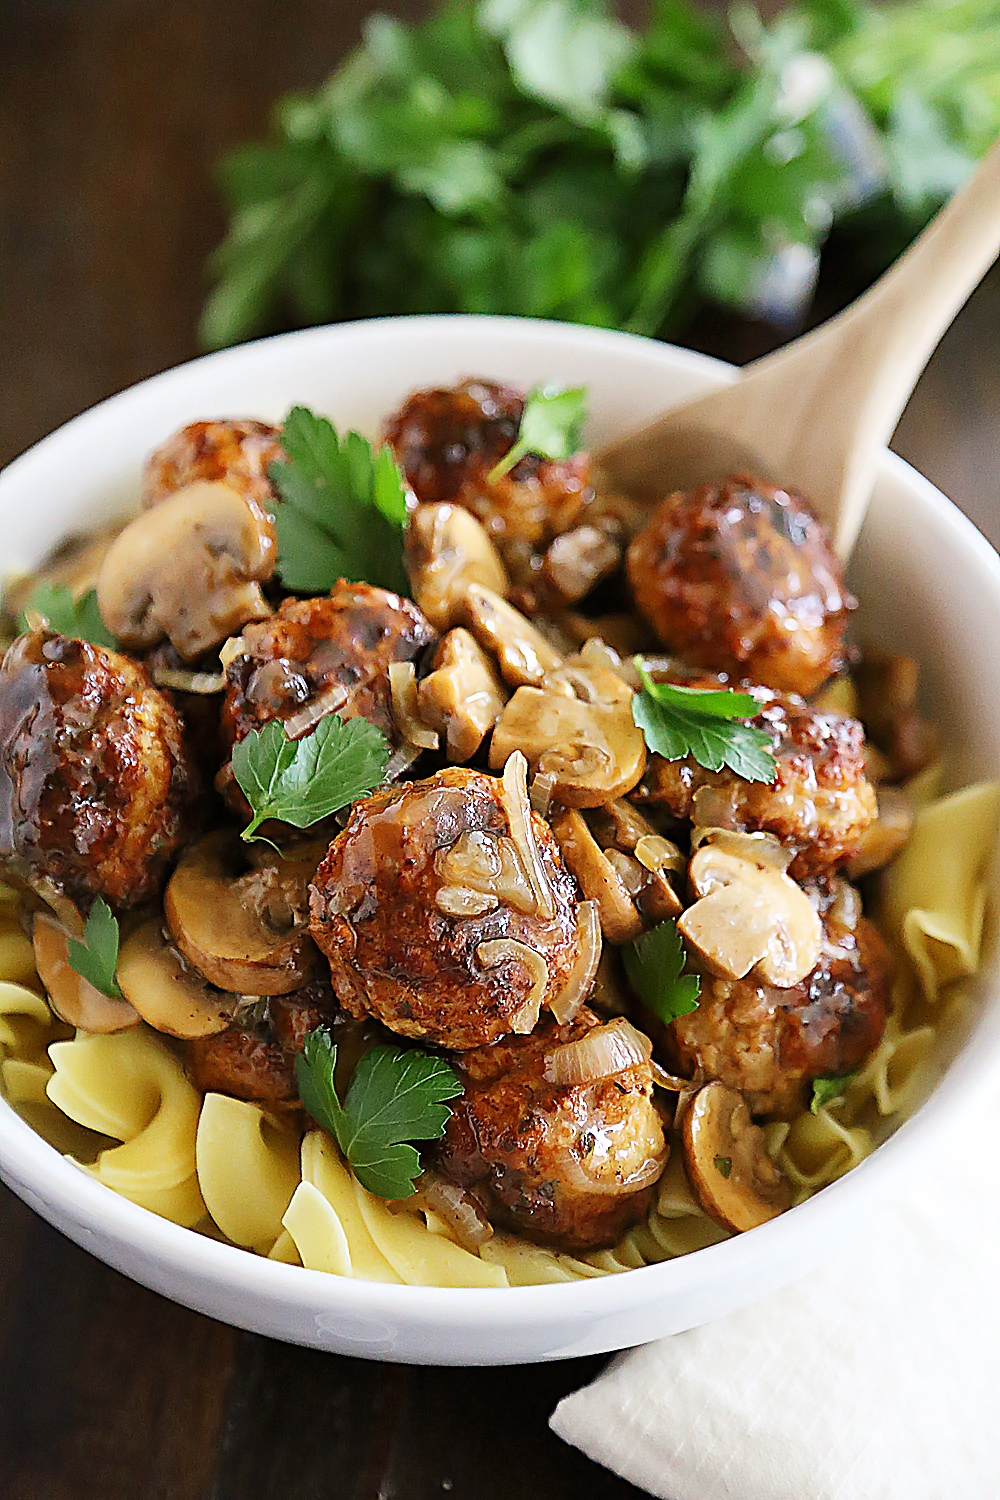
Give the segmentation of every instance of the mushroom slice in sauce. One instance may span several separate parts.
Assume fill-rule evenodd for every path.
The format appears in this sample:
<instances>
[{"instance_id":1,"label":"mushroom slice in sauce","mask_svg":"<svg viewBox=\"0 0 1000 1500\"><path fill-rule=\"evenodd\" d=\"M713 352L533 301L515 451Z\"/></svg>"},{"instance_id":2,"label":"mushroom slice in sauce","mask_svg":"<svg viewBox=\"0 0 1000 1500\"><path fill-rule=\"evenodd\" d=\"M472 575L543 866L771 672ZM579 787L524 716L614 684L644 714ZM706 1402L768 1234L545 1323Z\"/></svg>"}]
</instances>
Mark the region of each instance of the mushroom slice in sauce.
<instances>
[{"instance_id":1,"label":"mushroom slice in sauce","mask_svg":"<svg viewBox=\"0 0 1000 1500\"><path fill-rule=\"evenodd\" d=\"M823 934L821 919L803 890L769 859L769 849L753 854L753 836L743 836L743 854L716 843L702 843L690 860L689 880L698 899L678 920L678 929L702 957L712 973L728 978L741 978L755 968L766 981L780 988L792 987L814 968L819 958Z\"/></svg>"},{"instance_id":2,"label":"mushroom slice in sauce","mask_svg":"<svg viewBox=\"0 0 1000 1500\"><path fill-rule=\"evenodd\" d=\"M693 1191L706 1213L724 1228L737 1232L747 1231L779 1215L791 1205L792 1187L768 1155L763 1130L752 1123L746 1102L738 1092L714 1081L699 1089L684 1112L682 1129L686 1172Z\"/></svg>"},{"instance_id":3,"label":"mushroom slice in sauce","mask_svg":"<svg viewBox=\"0 0 1000 1500\"><path fill-rule=\"evenodd\" d=\"M34 917L33 944L37 970L53 1010L62 1020L85 1031L97 1033L111 1033L133 1027L141 1017L128 1001L109 997L94 987L70 966L68 954L68 932L61 923L46 913L39 913Z\"/></svg>"},{"instance_id":4,"label":"mushroom slice in sauce","mask_svg":"<svg viewBox=\"0 0 1000 1500\"><path fill-rule=\"evenodd\" d=\"M482 585L502 598L510 587L507 571L486 530L472 514L461 506L443 502L419 505L411 516L406 536L406 562L414 600L434 627L443 632L462 619L466 596L471 585Z\"/></svg>"},{"instance_id":5,"label":"mushroom slice in sauce","mask_svg":"<svg viewBox=\"0 0 1000 1500\"><path fill-rule=\"evenodd\" d=\"M474 585L467 590L465 605L465 622L479 643L496 656L503 676L512 686L541 684L548 674L562 666L563 658L543 635L517 610L489 588Z\"/></svg>"},{"instance_id":6,"label":"mushroom slice in sauce","mask_svg":"<svg viewBox=\"0 0 1000 1500\"><path fill-rule=\"evenodd\" d=\"M97 582L98 604L107 628L132 651L147 651L167 637L184 660L192 660L236 633L249 621L266 617L271 612L259 585L273 573L277 548L273 522L255 501L222 482L198 482L174 493L129 523L111 546L103 562Z\"/></svg>"},{"instance_id":7,"label":"mushroom slice in sauce","mask_svg":"<svg viewBox=\"0 0 1000 1500\"><path fill-rule=\"evenodd\" d=\"M325 851L325 845L306 845L284 857L273 850L248 853L234 834L224 829L207 836L185 852L168 885L163 906L175 944L197 971L218 988L240 994L279 995L300 988L318 963L318 955L306 929L308 917L308 885Z\"/></svg>"},{"instance_id":8,"label":"mushroom slice in sauce","mask_svg":"<svg viewBox=\"0 0 1000 1500\"><path fill-rule=\"evenodd\" d=\"M489 658L471 634L466 629L454 628L443 638L435 654L431 673L420 683L417 694L422 719L441 735L449 760L459 762L467 760L475 754L487 733L493 728L507 700L507 694Z\"/></svg>"},{"instance_id":9,"label":"mushroom slice in sauce","mask_svg":"<svg viewBox=\"0 0 1000 1500\"><path fill-rule=\"evenodd\" d=\"M491 744L490 765L498 769L517 748L523 751L533 772L551 778L553 798L567 806L590 808L610 802L630 791L640 779L647 763L645 739L632 718L632 690L607 668L573 661L549 673L540 687L523 686L515 692L496 725Z\"/></svg>"},{"instance_id":10,"label":"mushroom slice in sauce","mask_svg":"<svg viewBox=\"0 0 1000 1500\"><path fill-rule=\"evenodd\" d=\"M223 992L208 984L204 977L192 969L165 940L160 921L153 918L133 932L122 945L117 968L118 984L143 1020L159 1032L185 1039L207 1036L224 1031L230 1023L238 1005L238 996Z\"/></svg>"}]
</instances>

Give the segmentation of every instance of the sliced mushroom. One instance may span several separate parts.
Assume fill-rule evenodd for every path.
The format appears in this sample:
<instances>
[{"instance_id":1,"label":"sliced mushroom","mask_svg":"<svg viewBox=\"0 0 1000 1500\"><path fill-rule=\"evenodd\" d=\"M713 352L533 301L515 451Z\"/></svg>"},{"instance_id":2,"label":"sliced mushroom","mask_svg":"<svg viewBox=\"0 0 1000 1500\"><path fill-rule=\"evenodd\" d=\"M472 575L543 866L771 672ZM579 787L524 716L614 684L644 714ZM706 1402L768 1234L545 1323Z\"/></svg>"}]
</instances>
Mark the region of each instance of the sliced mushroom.
<instances>
[{"instance_id":1,"label":"sliced mushroom","mask_svg":"<svg viewBox=\"0 0 1000 1500\"><path fill-rule=\"evenodd\" d=\"M676 845L658 834L638 810L626 800L619 799L603 807L588 810L587 820L599 845L603 848L633 894L636 906L648 925L678 916L683 906L667 875L684 871L687 861Z\"/></svg>"},{"instance_id":2,"label":"sliced mushroom","mask_svg":"<svg viewBox=\"0 0 1000 1500\"><path fill-rule=\"evenodd\" d=\"M716 1081L701 1087L684 1112L683 1137L686 1169L691 1188L706 1213L726 1229L742 1233L776 1217L791 1205L792 1187L768 1155L763 1130L752 1123L746 1103L738 1092Z\"/></svg>"},{"instance_id":3,"label":"sliced mushroom","mask_svg":"<svg viewBox=\"0 0 1000 1500\"><path fill-rule=\"evenodd\" d=\"M474 584L467 591L465 602L465 623L482 646L496 655L503 678L513 686L542 684L548 674L563 666L563 657L525 617L489 588Z\"/></svg>"},{"instance_id":4,"label":"sliced mushroom","mask_svg":"<svg viewBox=\"0 0 1000 1500\"><path fill-rule=\"evenodd\" d=\"M698 900L679 918L678 929L699 953L712 972L725 978L742 978L755 967L765 981L784 989L799 983L815 966L819 958L823 934L820 918L803 890L762 853L755 858L713 842L700 845L689 863L689 880Z\"/></svg>"},{"instance_id":5,"label":"sliced mushroom","mask_svg":"<svg viewBox=\"0 0 1000 1500\"><path fill-rule=\"evenodd\" d=\"M498 769L515 749L522 749L534 773L552 777L552 798L570 807L595 807L625 795L640 779L646 764L646 743L632 716L632 690L608 669L572 661L548 674L542 687L521 686L506 706L494 730L490 754L490 766Z\"/></svg>"},{"instance_id":6,"label":"sliced mushroom","mask_svg":"<svg viewBox=\"0 0 1000 1500\"><path fill-rule=\"evenodd\" d=\"M222 482L198 482L176 492L132 521L114 542L103 561L97 584L98 602L106 627L131 650L149 650L166 636L184 660L192 660L240 630L249 621L263 618L271 612L259 585L273 573L276 551L274 524L257 503Z\"/></svg>"},{"instance_id":7,"label":"sliced mushroom","mask_svg":"<svg viewBox=\"0 0 1000 1500\"><path fill-rule=\"evenodd\" d=\"M33 944L36 968L53 1010L62 1020L85 1031L97 1033L110 1033L124 1030L137 1024L141 1017L128 1001L108 997L75 972L70 965L68 951L69 934L59 921L45 913L35 915L33 930Z\"/></svg>"},{"instance_id":8,"label":"sliced mushroom","mask_svg":"<svg viewBox=\"0 0 1000 1500\"><path fill-rule=\"evenodd\" d=\"M551 820L551 827L567 866L576 879L586 899L596 902L603 934L610 942L622 944L639 937L643 927L642 919L620 873L614 867L598 844L582 815L574 810L565 810Z\"/></svg>"},{"instance_id":9,"label":"sliced mushroom","mask_svg":"<svg viewBox=\"0 0 1000 1500\"><path fill-rule=\"evenodd\" d=\"M507 700L507 694L489 658L472 635L466 629L456 628L449 631L440 643L434 656L432 672L420 683L417 696L422 720L441 734L449 760L462 763L475 754L487 733L493 728Z\"/></svg>"},{"instance_id":10,"label":"sliced mushroom","mask_svg":"<svg viewBox=\"0 0 1000 1500\"><path fill-rule=\"evenodd\" d=\"M167 886L164 909L171 933L180 950L197 971L218 988L240 994L283 995L303 986L318 961L318 954L308 934L308 885L327 847L312 844L285 858L273 850L248 854L235 835L225 830L210 834L185 852ZM248 857L256 863L247 870Z\"/></svg>"},{"instance_id":11,"label":"sliced mushroom","mask_svg":"<svg viewBox=\"0 0 1000 1500\"><path fill-rule=\"evenodd\" d=\"M913 806L904 792L892 786L878 786L877 791L878 817L865 831L857 852L847 867L846 873L851 880L855 880L885 866L898 854L910 837L915 817Z\"/></svg>"},{"instance_id":12,"label":"sliced mushroom","mask_svg":"<svg viewBox=\"0 0 1000 1500\"><path fill-rule=\"evenodd\" d=\"M68 537L57 546L35 570L9 581L4 586L4 605L7 612L14 616L20 615L30 597L41 583L66 587L77 598L95 586L101 565L110 547L123 527L120 521L88 532Z\"/></svg>"},{"instance_id":13,"label":"sliced mushroom","mask_svg":"<svg viewBox=\"0 0 1000 1500\"><path fill-rule=\"evenodd\" d=\"M420 504L411 515L406 540L406 562L414 600L434 627L443 633L462 618L465 598L471 584L483 585L503 598L510 586L507 572L499 554L480 522L464 507L447 503Z\"/></svg>"},{"instance_id":14,"label":"sliced mushroom","mask_svg":"<svg viewBox=\"0 0 1000 1500\"><path fill-rule=\"evenodd\" d=\"M615 571L622 561L622 548L606 531L591 525L582 525L554 539L545 552L541 570L542 578L548 586L546 593L555 605L569 605L585 597L601 579Z\"/></svg>"},{"instance_id":15,"label":"sliced mushroom","mask_svg":"<svg viewBox=\"0 0 1000 1500\"><path fill-rule=\"evenodd\" d=\"M133 932L122 945L117 968L118 983L139 1016L157 1031L180 1038L191 1039L220 1033L228 1027L238 1006L238 997L211 986L202 975L193 970L167 942L159 919L152 919Z\"/></svg>"}]
</instances>

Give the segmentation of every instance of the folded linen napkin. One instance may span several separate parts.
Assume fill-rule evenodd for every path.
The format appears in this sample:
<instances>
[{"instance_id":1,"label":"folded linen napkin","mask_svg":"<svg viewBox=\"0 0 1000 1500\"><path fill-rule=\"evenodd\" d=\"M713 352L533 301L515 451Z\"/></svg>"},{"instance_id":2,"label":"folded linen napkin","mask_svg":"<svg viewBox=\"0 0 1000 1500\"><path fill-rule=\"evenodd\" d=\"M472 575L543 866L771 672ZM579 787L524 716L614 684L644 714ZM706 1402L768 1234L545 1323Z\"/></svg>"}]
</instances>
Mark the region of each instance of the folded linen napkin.
<instances>
[{"instance_id":1,"label":"folded linen napkin","mask_svg":"<svg viewBox=\"0 0 1000 1500\"><path fill-rule=\"evenodd\" d=\"M562 1400L550 1421L553 1431L597 1461L664 1500L999 1500L1000 1485L1000 1093L992 1092L963 1112L909 1186L905 1200L882 1215L847 1256L751 1307L713 1323L618 1357L591 1385Z\"/></svg>"}]
</instances>

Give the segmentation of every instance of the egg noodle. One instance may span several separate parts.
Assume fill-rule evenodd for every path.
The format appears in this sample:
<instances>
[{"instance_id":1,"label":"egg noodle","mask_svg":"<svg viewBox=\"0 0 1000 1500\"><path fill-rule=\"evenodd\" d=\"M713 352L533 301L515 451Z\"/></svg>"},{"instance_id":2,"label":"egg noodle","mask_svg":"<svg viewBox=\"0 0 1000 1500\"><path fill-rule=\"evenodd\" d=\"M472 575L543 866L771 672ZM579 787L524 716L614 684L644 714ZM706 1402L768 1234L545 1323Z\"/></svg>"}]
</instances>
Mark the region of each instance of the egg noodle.
<instances>
[{"instance_id":1,"label":"egg noodle","mask_svg":"<svg viewBox=\"0 0 1000 1500\"><path fill-rule=\"evenodd\" d=\"M0 884L0 1049L3 1092L16 1111L56 1149L105 1186L170 1220L277 1260L359 1279L416 1285L489 1287L560 1282L634 1269L681 1255L729 1237L700 1209L687 1184L680 1149L674 1148L648 1217L614 1248L576 1258L500 1232L473 1253L453 1240L447 1225L427 1209L401 1210L370 1194L354 1179L331 1139L314 1127L302 1132L300 1114L194 1090L171 1046L145 1026L107 1035L75 1033L51 1014L35 970L32 947L20 925L17 892ZM836 1100L814 1112L765 1127L769 1150L802 1201L858 1164L926 1094L947 1050L947 1040L969 1017L962 983L979 970L989 867L1000 821L1000 785L983 782L942 797L935 795L940 771L922 773L906 790L919 807L911 839L880 881L880 925L898 957L893 1007L882 1041Z\"/></svg>"}]
</instances>

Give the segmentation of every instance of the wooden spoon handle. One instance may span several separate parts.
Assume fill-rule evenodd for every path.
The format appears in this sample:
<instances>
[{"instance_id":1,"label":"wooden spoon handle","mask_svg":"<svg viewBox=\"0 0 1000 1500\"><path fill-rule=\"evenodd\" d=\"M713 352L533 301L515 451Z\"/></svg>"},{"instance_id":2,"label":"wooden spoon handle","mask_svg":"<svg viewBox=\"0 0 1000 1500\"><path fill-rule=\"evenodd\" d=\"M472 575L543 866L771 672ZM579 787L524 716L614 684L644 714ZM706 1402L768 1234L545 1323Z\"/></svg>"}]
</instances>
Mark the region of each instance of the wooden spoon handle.
<instances>
[{"instance_id":1,"label":"wooden spoon handle","mask_svg":"<svg viewBox=\"0 0 1000 1500\"><path fill-rule=\"evenodd\" d=\"M1000 141L992 147L972 177L889 270L853 305L803 338L746 368L742 381L758 386L749 421L765 421L769 405L772 422L778 425L783 453L767 450L774 475L798 486L811 498L830 527L839 553L847 555L863 518L878 450L889 440L910 393L940 337L1000 251Z\"/></svg>"}]
</instances>

